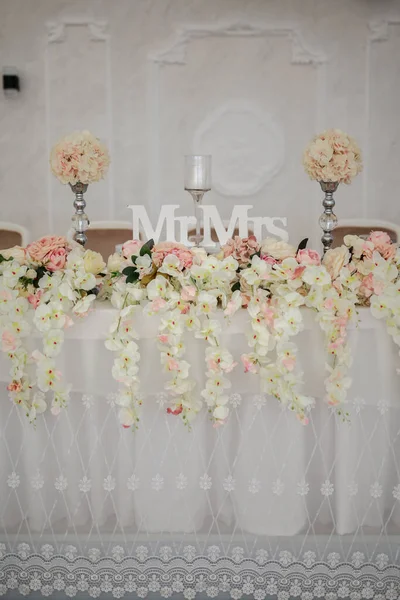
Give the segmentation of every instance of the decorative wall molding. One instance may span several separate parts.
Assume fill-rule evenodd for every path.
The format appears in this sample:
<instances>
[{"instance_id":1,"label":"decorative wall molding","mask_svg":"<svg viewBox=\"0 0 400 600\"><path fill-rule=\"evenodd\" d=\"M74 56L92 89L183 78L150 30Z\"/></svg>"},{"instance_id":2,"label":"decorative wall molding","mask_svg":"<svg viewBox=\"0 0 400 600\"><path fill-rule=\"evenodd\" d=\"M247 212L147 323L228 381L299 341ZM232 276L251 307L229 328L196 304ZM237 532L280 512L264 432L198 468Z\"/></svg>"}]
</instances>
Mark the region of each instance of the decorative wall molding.
<instances>
[{"instance_id":1,"label":"decorative wall molding","mask_svg":"<svg viewBox=\"0 0 400 600\"><path fill-rule=\"evenodd\" d=\"M67 33L67 27L77 27L75 26L87 27L88 30L89 40L94 41L108 41L109 37L107 30L108 24L104 21L96 21L84 19L69 19L56 22L50 22L46 23L47 35L47 43L65 42Z\"/></svg>"},{"instance_id":2,"label":"decorative wall molding","mask_svg":"<svg viewBox=\"0 0 400 600\"><path fill-rule=\"evenodd\" d=\"M105 80L107 111L107 123L108 133L107 145L112 156L113 154L113 142L114 138L113 127L112 87L111 64L110 35L108 32L108 22L84 18L70 18L57 21L50 21L46 23L47 36L45 54L45 84L46 106L46 148L47 156L49 156L52 146L56 140L51 139L50 127L51 107L49 68L49 48L52 43L65 43L67 40L67 32L69 27L83 27L87 29L88 39L92 42L100 42L105 43ZM115 214L115 204L113 168L113 162L111 162L107 178L108 184L109 206L109 218L114 220ZM48 219L49 231L54 231L53 203L52 184L52 175L49 168L47 169L48 211Z\"/></svg>"},{"instance_id":3,"label":"decorative wall molding","mask_svg":"<svg viewBox=\"0 0 400 600\"><path fill-rule=\"evenodd\" d=\"M387 18L389 19L371 20L369 23L370 36L369 40L373 42L380 41L387 41L390 35L389 26L392 25L400 25L400 15L399 17Z\"/></svg>"},{"instance_id":4,"label":"decorative wall molding","mask_svg":"<svg viewBox=\"0 0 400 600\"><path fill-rule=\"evenodd\" d=\"M174 38L167 44L166 48L148 57L153 61L160 64L186 64L187 50L189 43L196 39L202 39L208 37L267 37L271 36L278 37L287 36L291 39L292 45L292 64L309 64L318 65L324 63L327 59L324 53L311 49L305 41L300 29L296 26L281 25L269 26L261 26L253 24L236 22L229 24L221 24L198 27L200 26L187 25L180 28Z\"/></svg>"},{"instance_id":5,"label":"decorative wall molding","mask_svg":"<svg viewBox=\"0 0 400 600\"><path fill-rule=\"evenodd\" d=\"M197 129L194 138L194 147L198 148L200 152L208 153L207 140L214 139L212 146L219 145L220 151L220 164L215 164L213 176L213 188L223 195L236 197L253 195L259 191L275 176L279 173L284 164L285 152L285 142L282 127L274 120L273 116L244 101L228 102L207 116ZM238 122L238 116L247 131L238 131L234 124ZM248 142L251 138L251 148ZM250 165L251 175L248 171Z\"/></svg>"},{"instance_id":6,"label":"decorative wall molding","mask_svg":"<svg viewBox=\"0 0 400 600\"><path fill-rule=\"evenodd\" d=\"M388 41L390 37L390 25L400 25L400 16L397 16L384 19L374 19L369 22L368 26L370 34L367 41L365 65L365 124L364 129L363 160L364 164L363 175L363 218L369 217L369 183L368 179L369 171L370 139L370 120L371 116L370 105L371 73L371 57L372 45L376 42L381 42Z\"/></svg>"},{"instance_id":7,"label":"decorative wall molding","mask_svg":"<svg viewBox=\"0 0 400 600\"><path fill-rule=\"evenodd\" d=\"M327 57L323 51L311 48L304 38L301 29L297 24L281 23L266 25L243 22L195 25L188 24L180 27L175 34L164 47L148 55L148 125L148 194L151 210L155 216L161 199L160 175L159 137L160 119L160 69L173 65L186 65L188 47L192 41L214 37L225 38L239 37L252 39L257 38L288 38L291 43L291 55L290 64L314 67L317 71L315 126L316 131L327 126L325 119L326 89L326 73ZM223 181L217 181L220 193L228 193L228 190ZM318 220L318 202L315 202L315 224ZM252 189L259 190L260 179ZM271 173L276 170L271 168L271 172L266 178L272 177ZM229 196L233 189L229 188ZM315 225L315 233L319 227ZM282 167L278 164L277 171Z\"/></svg>"}]
</instances>

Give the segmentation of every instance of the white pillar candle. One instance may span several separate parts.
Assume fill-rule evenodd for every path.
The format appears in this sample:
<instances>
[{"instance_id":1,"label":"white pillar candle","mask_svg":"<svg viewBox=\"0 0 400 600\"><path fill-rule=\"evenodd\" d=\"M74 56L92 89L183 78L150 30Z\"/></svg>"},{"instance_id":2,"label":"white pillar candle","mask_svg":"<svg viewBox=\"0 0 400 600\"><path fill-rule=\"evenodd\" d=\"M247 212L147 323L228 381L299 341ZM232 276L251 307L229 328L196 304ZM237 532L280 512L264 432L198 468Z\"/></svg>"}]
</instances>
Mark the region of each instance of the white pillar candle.
<instances>
[{"instance_id":1,"label":"white pillar candle","mask_svg":"<svg viewBox=\"0 0 400 600\"><path fill-rule=\"evenodd\" d=\"M185 167L184 186L186 190L196 190L207 191L211 189L211 155L187 155L185 158Z\"/></svg>"}]
</instances>

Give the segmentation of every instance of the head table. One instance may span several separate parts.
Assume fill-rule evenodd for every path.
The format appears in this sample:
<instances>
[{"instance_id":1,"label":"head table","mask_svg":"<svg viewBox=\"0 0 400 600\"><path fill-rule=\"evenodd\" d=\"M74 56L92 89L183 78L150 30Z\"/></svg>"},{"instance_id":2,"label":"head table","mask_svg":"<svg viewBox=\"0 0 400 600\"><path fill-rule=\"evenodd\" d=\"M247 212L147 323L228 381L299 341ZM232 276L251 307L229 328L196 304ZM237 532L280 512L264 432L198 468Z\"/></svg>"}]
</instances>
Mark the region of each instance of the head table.
<instances>
[{"instance_id":1,"label":"head table","mask_svg":"<svg viewBox=\"0 0 400 600\"><path fill-rule=\"evenodd\" d=\"M400 379L396 372L398 353L382 322L373 318L368 309L360 309L360 321L348 330L354 359L351 373L353 384L349 392L348 421L344 422L323 402L325 356L322 333L310 309L302 309L306 328L298 335L299 358L304 374L304 391L317 399L307 426L302 425L291 412L260 392L258 376L244 373L240 366L231 374L230 417L226 425L214 429L205 410L200 413L189 432L178 417L166 413L165 379L156 342L158 318L136 313L141 353L140 374L144 396L138 431L121 428L115 404L116 383L111 376L112 357L103 344L116 313L106 302L69 331L59 361L65 378L73 385L70 404L56 417L48 412L33 426L7 398L8 363L1 357L2 400L0 410L0 594L14 589L24 595L39 590L44 597L62 591L69 597L86 591L92 598L109 591L116 599L134 591L140 598L157 591L164 598L178 593L191 600L196 594L214 597L223 592L234 599L249 595L255 598L352 598L399 598L400 568ZM248 312L240 311L224 329L224 346L229 348L237 361L247 347ZM187 354L199 386L204 382L204 341L187 337Z\"/></svg>"}]
</instances>

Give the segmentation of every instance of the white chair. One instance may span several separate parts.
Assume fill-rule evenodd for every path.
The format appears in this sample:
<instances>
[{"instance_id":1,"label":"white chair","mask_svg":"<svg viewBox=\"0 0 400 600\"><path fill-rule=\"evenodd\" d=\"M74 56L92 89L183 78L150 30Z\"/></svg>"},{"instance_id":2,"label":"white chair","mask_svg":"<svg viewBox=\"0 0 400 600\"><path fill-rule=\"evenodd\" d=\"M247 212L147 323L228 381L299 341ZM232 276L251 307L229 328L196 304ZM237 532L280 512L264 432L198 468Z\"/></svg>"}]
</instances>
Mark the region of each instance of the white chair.
<instances>
[{"instance_id":1,"label":"white chair","mask_svg":"<svg viewBox=\"0 0 400 600\"><path fill-rule=\"evenodd\" d=\"M17 245L19 246L26 247L29 242L30 236L28 230L24 227L20 225L8 222L0 222L0 249L7 249Z\"/></svg>"},{"instance_id":2,"label":"white chair","mask_svg":"<svg viewBox=\"0 0 400 600\"><path fill-rule=\"evenodd\" d=\"M116 247L121 245L126 241L132 239L132 223L125 221L92 221L86 233L88 240L85 247L98 252L102 255L105 260L112 254L115 252Z\"/></svg>"},{"instance_id":3,"label":"white chair","mask_svg":"<svg viewBox=\"0 0 400 600\"><path fill-rule=\"evenodd\" d=\"M361 237L367 237L373 231L383 231L388 233L394 243L400 243L400 226L393 223L376 219L345 219L339 221L337 228L333 232L333 242L332 247L336 247L343 244L343 240L346 235L357 235Z\"/></svg>"}]
</instances>

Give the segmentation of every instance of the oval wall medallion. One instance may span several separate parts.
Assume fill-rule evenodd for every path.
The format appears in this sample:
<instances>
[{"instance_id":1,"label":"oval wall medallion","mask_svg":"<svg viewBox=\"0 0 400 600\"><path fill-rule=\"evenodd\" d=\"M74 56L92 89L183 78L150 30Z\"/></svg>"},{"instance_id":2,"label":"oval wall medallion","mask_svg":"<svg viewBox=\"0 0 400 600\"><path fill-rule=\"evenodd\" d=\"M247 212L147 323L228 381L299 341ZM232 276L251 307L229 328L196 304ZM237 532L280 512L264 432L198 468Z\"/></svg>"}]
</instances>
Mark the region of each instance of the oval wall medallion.
<instances>
[{"instance_id":1,"label":"oval wall medallion","mask_svg":"<svg viewBox=\"0 0 400 600\"><path fill-rule=\"evenodd\" d=\"M213 154L213 189L222 194L236 197L256 194L281 170L284 162L285 148L283 131L270 114L263 112L256 107L241 103L235 103L222 106L206 117L197 130L194 137L193 152L201 154Z\"/></svg>"}]
</instances>

